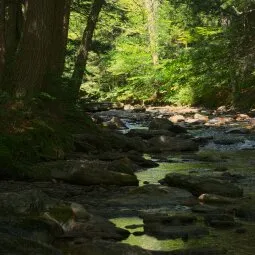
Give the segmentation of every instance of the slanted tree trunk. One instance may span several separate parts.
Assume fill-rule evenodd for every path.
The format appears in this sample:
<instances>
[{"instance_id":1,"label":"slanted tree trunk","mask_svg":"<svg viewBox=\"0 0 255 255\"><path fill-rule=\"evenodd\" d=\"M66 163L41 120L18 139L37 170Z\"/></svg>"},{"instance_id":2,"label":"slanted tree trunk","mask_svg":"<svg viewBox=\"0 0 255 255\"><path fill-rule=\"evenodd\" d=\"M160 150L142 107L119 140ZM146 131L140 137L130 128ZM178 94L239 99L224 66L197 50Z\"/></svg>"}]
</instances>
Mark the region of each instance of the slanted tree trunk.
<instances>
[{"instance_id":1,"label":"slanted tree trunk","mask_svg":"<svg viewBox=\"0 0 255 255\"><path fill-rule=\"evenodd\" d=\"M144 0L148 23L148 32L149 36L150 48L153 64L153 65L157 65L159 60L158 51L158 43L157 24L157 14L158 4L158 0Z\"/></svg>"},{"instance_id":2,"label":"slanted tree trunk","mask_svg":"<svg viewBox=\"0 0 255 255\"><path fill-rule=\"evenodd\" d=\"M54 21L54 1L50 0L28 0L28 5L23 32L17 52L14 65L12 67L8 78L7 78L12 86L12 93L18 97L27 97L32 96L35 91L40 91L47 67L49 54L51 49L52 29L52 25Z\"/></svg>"},{"instance_id":3,"label":"slanted tree trunk","mask_svg":"<svg viewBox=\"0 0 255 255\"><path fill-rule=\"evenodd\" d=\"M5 36L4 38L5 30L5 2L4 0L0 0L0 89L2 88L1 83L4 71L5 63Z\"/></svg>"},{"instance_id":4,"label":"slanted tree trunk","mask_svg":"<svg viewBox=\"0 0 255 255\"><path fill-rule=\"evenodd\" d=\"M91 46L93 34L98 20L99 14L101 10L104 3L104 0L94 0L92 4L90 12L87 20L87 24L85 29L83 35L80 47L77 56L74 69L72 76L72 80L71 84L73 93L73 96L77 98L79 93L80 87L82 83L83 77L86 67L88 56L89 51Z\"/></svg>"}]
</instances>

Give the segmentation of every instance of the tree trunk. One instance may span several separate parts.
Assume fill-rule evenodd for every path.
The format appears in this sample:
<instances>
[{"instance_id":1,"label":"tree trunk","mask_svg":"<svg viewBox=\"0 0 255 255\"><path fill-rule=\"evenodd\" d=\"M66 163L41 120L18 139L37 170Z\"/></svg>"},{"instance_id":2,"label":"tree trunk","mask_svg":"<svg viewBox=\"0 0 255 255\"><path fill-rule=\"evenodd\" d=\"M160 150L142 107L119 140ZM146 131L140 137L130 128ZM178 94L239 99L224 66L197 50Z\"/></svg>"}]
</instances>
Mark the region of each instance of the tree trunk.
<instances>
[{"instance_id":1,"label":"tree trunk","mask_svg":"<svg viewBox=\"0 0 255 255\"><path fill-rule=\"evenodd\" d=\"M159 60L158 51L158 43L157 24L157 14L158 4L158 0L144 0L145 2L145 7L147 15L148 28L149 40L150 44L150 48L152 59L154 65L157 65Z\"/></svg>"},{"instance_id":2,"label":"tree trunk","mask_svg":"<svg viewBox=\"0 0 255 255\"><path fill-rule=\"evenodd\" d=\"M14 65L12 67L8 78L12 86L12 92L18 97L27 97L32 96L35 91L39 91L42 87L43 81L47 66L51 43L52 33L52 25L54 21L54 1L50 0L28 0L28 5L24 27L22 36L16 56Z\"/></svg>"},{"instance_id":3,"label":"tree trunk","mask_svg":"<svg viewBox=\"0 0 255 255\"><path fill-rule=\"evenodd\" d=\"M4 38L5 30L5 2L4 0L0 0L0 89L2 88L1 83L4 71L5 63L5 36Z\"/></svg>"},{"instance_id":4,"label":"tree trunk","mask_svg":"<svg viewBox=\"0 0 255 255\"><path fill-rule=\"evenodd\" d=\"M21 34L21 24L18 24L21 22L22 12L22 6L19 0L6 0L5 3L5 14L7 18L6 17L5 26L5 31L6 51L6 60L7 62L11 62L16 52L20 38Z\"/></svg>"},{"instance_id":5,"label":"tree trunk","mask_svg":"<svg viewBox=\"0 0 255 255\"><path fill-rule=\"evenodd\" d=\"M87 20L87 24L85 29L83 35L80 47L77 56L74 69L72 76L72 83L71 81L72 90L74 94L73 96L77 98L79 93L80 87L82 83L83 77L86 67L88 56L89 51L91 46L93 34L96 27L97 22L99 15L100 12L104 3L104 0L94 0L92 4L90 12Z\"/></svg>"},{"instance_id":6,"label":"tree trunk","mask_svg":"<svg viewBox=\"0 0 255 255\"><path fill-rule=\"evenodd\" d=\"M51 47L50 56L47 68L47 72L44 83L44 90L50 93L56 93L58 90L58 86L55 84L60 83L60 79L64 71L65 57L67 42L69 23L70 14L71 0L55 0L55 7L53 25Z\"/></svg>"}]
</instances>

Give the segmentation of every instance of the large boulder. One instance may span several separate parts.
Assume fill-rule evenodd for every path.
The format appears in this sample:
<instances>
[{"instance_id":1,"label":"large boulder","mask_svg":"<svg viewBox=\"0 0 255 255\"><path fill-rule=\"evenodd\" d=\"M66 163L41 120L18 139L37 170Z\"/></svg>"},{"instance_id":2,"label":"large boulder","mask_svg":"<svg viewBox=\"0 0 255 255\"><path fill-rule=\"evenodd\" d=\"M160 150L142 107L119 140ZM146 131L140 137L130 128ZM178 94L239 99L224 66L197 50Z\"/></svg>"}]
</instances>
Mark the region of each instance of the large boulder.
<instances>
[{"instance_id":1,"label":"large boulder","mask_svg":"<svg viewBox=\"0 0 255 255\"><path fill-rule=\"evenodd\" d=\"M173 211L176 206L184 206L197 203L196 199L192 195L190 192L177 188L154 184L149 184L138 187L134 187L126 194L117 196L114 198L108 201L108 205L113 207L117 206L119 207L134 208L142 210L154 207L159 207L166 206L170 211L170 207Z\"/></svg>"},{"instance_id":2,"label":"large boulder","mask_svg":"<svg viewBox=\"0 0 255 255\"><path fill-rule=\"evenodd\" d=\"M132 138L115 132L103 131L105 132L98 132L92 133L94 132L83 134L77 134L73 136L75 149L77 152L94 153L109 151L113 150L122 151L126 152L127 151L133 150L141 152L145 150L146 146L142 139L137 137Z\"/></svg>"},{"instance_id":3,"label":"large boulder","mask_svg":"<svg viewBox=\"0 0 255 255\"><path fill-rule=\"evenodd\" d=\"M239 187L238 186L227 181L220 180L216 178L205 176L200 176L188 175L175 173L171 173L166 175L162 182L170 186L182 188L189 190L193 195L198 196L205 193L214 194L229 197L241 197L243 194L243 190Z\"/></svg>"},{"instance_id":4,"label":"large boulder","mask_svg":"<svg viewBox=\"0 0 255 255\"><path fill-rule=\"evenodd\" d=\"M27 215L41 212L58 205L60 203L57 200L49 197L44 193L39 190L32 189L34 190L28 190L21 192L12 192L0 193L0 209L1 207L0 215L19 215L17 214Z\"/></svg>"},{"instance_id":5,"label":"large boulder","mask_svg":"<svg viewBox=\"0 0 255 255\"><path fill-rule=\"evenodd\" d=\"M64 254L60 251L56 249L51 246L44 244L43 243L17 236L6 233L1 233L0 231L0 254L19 255L49 255L60 255Z\"/></svg>"},{"instance_id":6,"label":"large boulder","mask_svg":"<svg viewBox=\"0 0 255 255\"><path fill-rule=\"evenodd\" d=\"M166 239L170 238L171 239L182 238L186 240L193 237L197 237L205 235L209 233L207 229L203 227L196 225L195 223L197 219L195 216L191 215L178 214L174 215L160 214L146 214L141 217L143 217L144 227L144 231L146 234L155 236L160 239Z\"/></svg>"},{"instance_id":7,"label":"large boulder","mask_svg":"<svg viewBox=\"0 0 255 255\"><path fill-rule=\"evenodd\" d=\"M149 130L164 130L171 131L175 133L185 133L188 131L185 128L178 125L173 124L170 120L162 118L156 118L152 120L149 125Z\"/></svg>"},{"instance_id":8,"label":"large boulder","mask_svg":"<svg viewBox=\"0 0 255 255\"><path fill-rule=\"evenodd\" d=\"M34 167L33 172L37 172L44 173L49 177L55 179L62 180L71 183L83 185L101 185L99 184L112 185L125 186L134 185L134 186L138 185L138 181L135 175L128 174L109 170L107 164L102 164L102 162L95 161L81 160L68 160L66 161L58 161L50 162L39 164ZM112 168L116 168L116 166L112 166ZM123 166L123 170L126 166Z\"/></svg>"},{"instance_id":9,"label":"large boulder","mask_svg":"<svg viewBox=\"0 0 255 255\"><path fill-rule=\"evenodd\" d=\"M148 142L149 146L148 145L148 150L152 152L171 151L194 151L198 150L198 144L192 140L187 138L175 137L166 136L162 135L163 136L158 136L150 139Z\"/></svg>"}]
</instances>

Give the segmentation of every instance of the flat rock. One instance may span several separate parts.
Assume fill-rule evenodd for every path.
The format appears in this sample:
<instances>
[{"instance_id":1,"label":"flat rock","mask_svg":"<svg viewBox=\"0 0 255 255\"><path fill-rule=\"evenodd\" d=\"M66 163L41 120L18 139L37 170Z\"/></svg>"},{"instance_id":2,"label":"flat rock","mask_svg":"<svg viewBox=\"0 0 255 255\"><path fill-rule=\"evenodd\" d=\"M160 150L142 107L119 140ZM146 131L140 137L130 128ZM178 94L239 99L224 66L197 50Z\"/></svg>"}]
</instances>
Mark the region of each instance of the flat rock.
<instances>
[{"instance_id":1,"label":"flat rock","mask_svg":"<svg viewBox=\"0 0 255 255\"><path fill-rule=\"evenodd\" d=\"M149 235L155 236L159 239L173 239L182 238L186 240L190 238L200 237L206 235L210 234L209 233L208 229L204 227L194 225L180 226L169 226L164 224L154 223L149 223L144 225L144 232Z\"/></svg>"},{"instance_id":2,"label":"flat rock","mask_svg":"<svg viewBox=\"0 0 255 255\"><path fill-rule=\"evenodd\" d=\"M169 173L171 174L167 174L163 180L163 182L170 186L182 188L189 190L193 195L198 196L205 193L214 194L229 197L241 197L243 194L243 190L236 185L229 182L206 176L198 176L181 174L173 173Z\"/></svg>"},{"instance_id":3,"label":"flat rock","mask_svg":"<svg viewBox=\"0 0 255 255\"><path fill-rule=\"evenodd\" d=\"M136 176L129 174L113 171L108 170L106 164L104 165L96 161L80 160L68 160L66 161L60 161L50 162L39 164L35 166L33 171L36 172L48 173L48 178L62 180L70 183L84 185L95 185L99 184L125 186L132 185L136 186L138 183Z\"/></svg>"},{"instance_id":4,"label":"flat rock","mask_svg":"<svg viewBox=\"0 0 255 255\"><path fill-rule=\"evenodd\" d=\"M158 136L150 139L148 142L149 145L148 150L152 152L172 151L194 151L198 150L198 144L192 140L188 138L175 137L171 137L162 135L163 136Z\"/></svg>"},{"instance_id":5,"label":"flat rock","mask_svg":"<svg viewBox=\"0 0 255 255\"><path fill-rule=\"evenodd\" d=\"M139 247L126 244L109 242L105 241L97 240L91 242L91 241L86 240L83 244L73 246L70 247L70 251L72 255L81 255L79 254L86 255L130 255L151 255L151 253Z\"/></svg>"},{"instance_id":6,"label":"flat rock","mask_svg":"<svg viewBox=\"0 0 255 255\"><path fill-rule=\"evenodd\" d=\"M171 251L152 251L152 254L155 255L221 255L226 254L227 251L222 250L214 248L209 248L203 247L205 248L199 248L183 249Z\"/></svg>"}]
</instances>

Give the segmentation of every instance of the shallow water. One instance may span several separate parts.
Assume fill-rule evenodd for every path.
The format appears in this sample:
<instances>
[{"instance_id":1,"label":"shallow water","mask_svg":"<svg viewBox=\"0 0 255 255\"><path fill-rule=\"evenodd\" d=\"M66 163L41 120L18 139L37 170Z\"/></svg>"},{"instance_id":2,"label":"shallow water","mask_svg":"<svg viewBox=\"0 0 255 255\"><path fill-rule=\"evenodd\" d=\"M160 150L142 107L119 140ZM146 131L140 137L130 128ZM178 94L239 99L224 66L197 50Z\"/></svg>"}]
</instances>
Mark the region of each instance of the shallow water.
<instances>
[{"instance_id":1,"label":"shallow water","mask_svg":"<svg viewBox=\"0 0 255 255\"><path fill-rule=\"evenodd\" d=\"M140 185L144 185L144 181L155 184L168 173L176 172L187 174L212 174L214 169L220 166L224 166L227 167L229 172L235 174L240 174L245 177L237 183L244 188L245 196L248 195L255 197L255 151L226 151L222 152L211 150L207 151L203 149L204 151L197 153L199 154L204 152L212 154L215 160L211 162L207 162L195 160L191 161L182 161L178 162L178 160L182 159L181 154L177 155L169 154L166 158L174 162L161 162L158 167L141 171L136 174L139 180ZM169 251L178 249L206 247L221 248L228 250L228 255L253 255L255 252L255 224L248 222L242 222L243 226L246 230L246 233L240 234L236 233L235 229L221 230L209 228L210 234L206 237L184 241L182 239L170 240L159 240L154 237L146 235L136 236L131 234L129 238L122 242L127 244L136 245L149 250ZM128 225L137 224L142 224L142 219L135 217L125 217L121 218L116 218L111 220L119 227L124 228ZM141 227L133 230L127 229L132 233L138 231L142 232L143 228ZM252 204L255 200L251 200Z\"/></svg>"}]
</instances>

